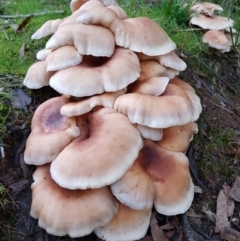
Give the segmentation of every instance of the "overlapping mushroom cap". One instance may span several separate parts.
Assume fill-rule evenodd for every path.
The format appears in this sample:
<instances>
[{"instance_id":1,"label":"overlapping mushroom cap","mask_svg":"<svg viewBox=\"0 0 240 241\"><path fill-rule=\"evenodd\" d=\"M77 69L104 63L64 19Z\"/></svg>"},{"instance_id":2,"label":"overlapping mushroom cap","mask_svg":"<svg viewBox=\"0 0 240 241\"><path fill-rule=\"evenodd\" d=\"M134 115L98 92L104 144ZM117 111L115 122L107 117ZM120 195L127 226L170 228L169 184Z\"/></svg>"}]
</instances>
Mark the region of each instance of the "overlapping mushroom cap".
<instances>
[{"instance_id":1,"label":"overlapping mushroom cap","mask_svg":"<svg viewBox=\"0 0 240 241\"><path fill-rule=\"evenodd\" d=\"M33 118L32 129L25 151L25 162L37 165L49 163L38 167L34 175L32 210L31 215L39 220L39 225L54 235L68 234L73 237L83 236L95 230L98 237L111 241L120 240L138 240L146 234L153 205L158 212L168 215L173 215L185 212L191 204L193 197L193 186L189 170L188 160L185 153L193 136L198 131L197 126L193 121L197 120L201 111L200 99L189 85L174 76L186 68L186 64L173 52L176 46L161 27L151 20L144 17L128 19L126 13L118 6L104 6L99 0L83 1L72 0L72 15L61 20L47 21L32 37L39 38L53 33L45 48L36 55L40 61L35 66L41 66L40 73L35 75L29 72L24 81L27 86L37 88L48 84L60 93L68 95L47 101L38 108ZM48 211L46 203L56 204L56 197L59 201L56 205L57 219ZM44 140L43 149L32 143L35 135L43 135L39 138ZM48 199L39 198L38 191L47 193ZM67 219L70 214L77 217L76 222ZM73 214L74 205L80 205L79 209ZM97 199L106 203L96 204ZM57 141L53 141L53 136L57 136ZM87 216L80 220L81 215ZM55 149L57 143L61 146ZM60 210L63 205L67 208ZM88 204L81 204L85 200ZM96 210L92 210L93 205Z\"/></svg>"}]
</instances>

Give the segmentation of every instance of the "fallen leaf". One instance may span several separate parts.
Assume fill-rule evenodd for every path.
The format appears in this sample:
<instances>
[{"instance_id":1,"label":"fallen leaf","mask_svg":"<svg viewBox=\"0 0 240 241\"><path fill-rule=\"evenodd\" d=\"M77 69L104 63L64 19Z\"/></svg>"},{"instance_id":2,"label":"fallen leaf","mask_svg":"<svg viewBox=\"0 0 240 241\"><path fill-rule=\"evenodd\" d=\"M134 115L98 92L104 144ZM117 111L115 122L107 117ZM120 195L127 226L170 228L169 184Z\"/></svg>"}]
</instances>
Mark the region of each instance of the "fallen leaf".
<instances>
[{"instance_id":1,"label":"fallen leaf","mask_svg":"<svg viewBox=\"0 0 240 241\"><path fill-rule=\"evenodd\" d=\"M27 95L26 94L22 89L16 89L18 90L14 90L13 95L11 99L11 103L13 108L18 109L23 109L27 114L28 110L27 105L29 105L31 103L32 99Z\"/></svg>"},{"instance_id":2,"label":"fallen leaf","mask_svg":"<svg viewBox=\"0 0 240 241\"><path fill-rule=\"evenodd\" d=\"M227 208L228 199L224 193L224 192L222 189L219 193L217 200L217 206L216 219L216 223L215 232L218 233L222 231L225 227L230 227L230 224L228 220L227 212L228 206Z\"/></svg>"},{"instance_id":3,"label":"fallen leaf","mask_svg":"<svg viewBox=\"0 0 240 241\"><path fill-rule=\"evenodd\" d=\"M16 32L19 26L16 24L12 24L10 25L12 29Z\"/></svg>"},{"instance_id":4,"label":"fallen leaf","mask_svg":"<svg viewBox=\"0 0 240 241\"><path fill-rule=\"evenodd\" d=\"M29 16L25 18L20 24L16 30L16 32L19 32L24 29L24 28L28 23L31 19L32 17L33 16Z\"/></svg>"},{"instance_id":5,"label":"fallen leaf","mask_svg":"<svg viewBox=\"0 0 240 241\"><path fill-rule=\"evenodd\" d=\"M221 240L234 241L239 241L240 239L240 232L237 231L228 227L226 227L221 231L220 238L221 236Z\"/></svg>"},{"instance_id":6,"label":"fallen leaf","mask_svg":"<svg viewBox=\"0 0 240 241\"><path fill-rule=\"evenodd\" d=\"M229 196L233 198L235 201L240 202L240 177L237 177L236 181L235 181L233 186L230 190L229 192Z\"/></svg>"},{"instance_id":7,"label":"fallen leaf","mask_svg":"<svg viewBox=\"0 0 240 241\"><path fill-rule=\"evenodd\" d=\"M25 55L25 43L23 43L19 51L19 58L22 59L23 59L23 58Z\"/></svg>"},{"instance_id":8,"label":"fallen leaf","mask_svg":"<svg viewBox=\"0 0 240 241\"><path fill-rule=\"evenodd\" d=\"M202 192L202 188L198 186L194 186L194 193L197 193L201 194Z\"/></svg>"},{"instance_id":9,"label":"fallen leaf","mask_svg":"<svg viewBox=\"0 0 240 241\"><path fill-rule=\"evenodd\" d=\"M11 188L11 193L12 195L16 194L21 191L21 190L25 188L25 187L28 183L28 180L23 180L12 184L8 187Z\"/></svg>"},{"instance_id":10,"label":"fallen leaf","mask_svg":"<svg viewBox=\"0 0 240 241\"><path fill-rule=\"evenodd\" d=\"M157 219L155 217L155 213L152 213L150 224L151 232L153 241L169 241L169 240L165 235L163 231L163 229L162 231L158 225Z\"/></svg>"}]
</instances>

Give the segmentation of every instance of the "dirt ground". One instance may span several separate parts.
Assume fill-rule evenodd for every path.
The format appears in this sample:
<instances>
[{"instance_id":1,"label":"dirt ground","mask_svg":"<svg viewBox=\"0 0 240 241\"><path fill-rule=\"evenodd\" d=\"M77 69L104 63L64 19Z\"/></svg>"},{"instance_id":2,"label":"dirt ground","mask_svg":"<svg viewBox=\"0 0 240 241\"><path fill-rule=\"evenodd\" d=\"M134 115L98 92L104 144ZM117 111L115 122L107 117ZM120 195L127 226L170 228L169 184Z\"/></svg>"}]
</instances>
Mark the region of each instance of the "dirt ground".
<instances>
[{"instance_id":1,"label":"dirt ground","mask_svg":"<svg viewBox=\"0 0 240 241\"><path fill-rule=\"evenodd\" d=\"M203 112L198 122L199 126L199 134L192 143L190 147L191 149L188 153L190 161L193 166L191 170L193 172L197 171L199 176L193 175L194 185L202 187L202 193L196 195L193 203L192 208L197 214L201 214L200 224L196 225L195 221L185 215L180 215L176 217L178 225L183 232L183 236L182 240L220 240L219 235L214 235L214 224L210 221L200 212L208 200L208 206L215 212L216 202L216 198L223 184L228 185L232 185L236 178L240 173L240 100L239 96L240 90L240 66L237 52L232 52L227 55L214 52L212 53L206 53L205 58L199 60L199 64L204 68L197 70L193 70L187 58L183 60L188 63L188 69L183 73L181 77L195 88L202 101ZM7 240L16 241L24 240L29 241L42 240L46 241L65 240L81 240L90 241L99 240L93 234L84 238L73 239L66 237L59 238L47 234L37 226L37 222L29 216L29 211L31 199L31 195L30 186L32 182L31 176L34 168L25 165L23 161L23 153L26 139L29 133L30 118L27 119L21 118L13 126L10 115L6 122L6 128L7 136L4 140L5 146L5 157L1 159L0 170L0 183L7 189L0 197L0 202L6 203L0 207L0 236L0 240ZM58 95L47 87L39 91L44 94L38 94L34 91L31 92L32 101L28 108L28 116L31 116L36 107L48 97ZM230 142L223 143L221 147L210 145L220 130L229 130L232 134L232 138ZM219 170L215 173L211 163L207 166L206 152L209 152L210 157L220 168L220 172ZM157 216L160 225L174 217ZM240 206L236 205L234 214L238 217L239 207ZM170 240L181 240L176 234ZM225 170L230 164L231 168L228 174ZM191 231L195 236L189 236L189 227L191 227ZM233 226L236 230L240 231L237 226ZM209 146L213 146L212 150L209 151ZM146 238L143 240L152 240Z\"/></svg>"}]
</instances>

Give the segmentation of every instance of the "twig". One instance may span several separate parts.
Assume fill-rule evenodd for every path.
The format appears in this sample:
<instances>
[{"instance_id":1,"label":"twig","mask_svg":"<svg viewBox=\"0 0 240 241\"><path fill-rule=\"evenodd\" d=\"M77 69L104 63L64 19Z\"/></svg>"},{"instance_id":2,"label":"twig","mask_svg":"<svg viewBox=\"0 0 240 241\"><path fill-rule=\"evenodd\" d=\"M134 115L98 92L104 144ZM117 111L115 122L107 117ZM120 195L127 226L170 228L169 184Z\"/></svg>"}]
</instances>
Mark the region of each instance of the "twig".
<instances>
[{"instance_id":1,"label":"twig","mask_svg":"<svg viewBox=\"0 0 240 241\"><path fill-rule=\"evenodd\" d=\"M65 10L60 10L56 11L47 11L38 13L34 13L23 15L0 15L0 18L3 19L8 19L23 18L31 17L42 16L48 14L61 14L65 13Z\"/></svg>"},{"instance_id":2,"label":"twig","mask_svg":"<svg viewBox=\"0 0 240 241\"><path fill-rule=\"evenodd\" d=\"M227 109L221 106L214 103L213 102L214 105L230 113L231 114L236 114Z\"/></svg>"},{"instance_id":3,"label":"twig","mask_svg":"<svg viewBox=\"0 0 240 241\"><path fill-rule=\"evenodd\" d=\"M190 29L183 29L173 31L175 32L182 32L195 31L204 31L204 29L198 28L192 28Z\"/></svg>"}]
</instances>

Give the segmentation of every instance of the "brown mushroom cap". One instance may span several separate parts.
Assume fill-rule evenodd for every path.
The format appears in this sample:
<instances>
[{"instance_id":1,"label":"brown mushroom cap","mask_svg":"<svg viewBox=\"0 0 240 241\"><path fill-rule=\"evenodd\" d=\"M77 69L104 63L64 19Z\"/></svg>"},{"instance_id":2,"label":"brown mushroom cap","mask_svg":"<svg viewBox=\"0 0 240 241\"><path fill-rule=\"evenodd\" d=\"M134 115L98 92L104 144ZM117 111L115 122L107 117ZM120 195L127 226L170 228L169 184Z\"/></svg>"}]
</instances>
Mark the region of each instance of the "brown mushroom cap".
<instances>
[{"instance_id":1,"label":"brown mushroom cap","mask_svg":"<svg viewBox=\"0 0 240 241\"><path fill-rule=\"evenodd\" d=\"M46 61L44 60L37 62L30 66L24 79L23 84L29 88L32 89L38 89L49 85L49 81L52 76L55 73L53 72L47 72L46 67ZM39 74L40 73L42 74Z\"/></svg>"},{"instance_id":2,"label":"brown mushroom cap","mask_svg":"<svg viewBox=\"0 0 240 241\"><path fill-rule=\"evenodd\" d=\"M39 106L35 112L32 121L31 127L32 131L30 135L27 140L26 147L24 154L24 161L28 164L41 165L53 161L62 150L74 139L80 135L79 129L76 125L76 118L72 117L72 118L67 117L60 114L60 110L63 105L68 103L69 99L65 97L56 97L46 101Z\"/></svg>"},{"instance_id":3,"label":"brown mushroom cap","mask_svg":"<svg viewBox=\"0 0 240 241\"><path fill-rule=\"evenodd\" d=\"M125 89L114 92L106 92L100 95L96 95L86 99L78 101L79 102L72 102L68 103L62 107L60 111L62 115L71 116L77 116L90 112L94 107L98 106L102 106L106 108L113 108L116 98L117 98L121 95L125 94L126 90Z\"/></svg>"},{"instance_id":4,"label":"brown mushroom cap","mask_svg":"<svg viewBox=\"0 0 240 241\"><path fill-rule=\"evenodd\" d=\"M47 36L52 34L56 32L60 25L64 20L65 19L57 19L55 20L50 20L46 22L33 34L31 38L34 39L39 39Z\"/></svg>"},{"instance_id":5,"label":"brown mushroom cap","mask_svg":"<svg viewBox=\"0 0 240 241\"><path fill-rule=\"evenodd\" d=\"M188 159L182 152L177 152L169 151L157 145L151 141L145 139L143 150L142 148L141 152L144 156L142 165L147 171L150 175L154 183L156 193L154 201L154 205L157 211L162 214L167 215L174 215L186 212L190 206L192 202L194 194L194 188L190 174L189 169L189 164Z\"/></svg>"},{"instance_id":6,"label":"brown mushroom cap","mask_svg":"<svg viewBox=\"0 0 240 241\"><path fill-rule=\"evenodd\" d=\"M39 219L38 223L40 227L45 229L50 234L61 236L68 235L72 237L80 237L91 233L96 228L107 224L117 212L118 208L118 204L107 186L99 189L77 190L70 190L62 188L55 183L52 179L49 172L50 166L47 164L42 166L38 166L33 175L34 182L32 185L32 195L31 216L34 218Z\"/></svg>"},{"instance_id":7,"label":"brown mushroom cap","mask_svg":"<svg viewBox=\"0 0 240 241\"><path fill-rule=\"evenodd\" d=\"M53 51L47 56L46 61L47 67L47 71L55 71L64 69L70 67L75 66L81 63L82 61L82 57L78 52L75 47L71 46L63 46Z\"/></svg>"},{"instance_id":8,"label":"brown mushroom cap","mask_svg":"<svg viewBox=\"0 0 240 241\"><path fill-rule=\"evenodd\" d=\"M126 48L128 48L136 52L142 52L147 55L154 56L168 53L174 50L176 47L175 43L171 40L163 29L156 23L150 19L143 17L131 18L123 20L119 19L116 13L110 9L102 6L103 7L96 7L82 13L78 19L79 22L87 24L94 24L103 26L109 29L114 33L115 37L116 45Z\"/></svg>"},{"instance_id":9,"label":"brown mushroom cap","mask_svg":"<svg viewBox=\"0 0 240 241\"><path fill-rule=\"evenodd\" d=\"M126 115L132 123L136 123L142 125L148 126L154 128L165 128L176 125L182 125L192 121L192 109L190 104L187 99L179 96L162 96L158 97L154 96L149 96L137 93L130 93L118 97L114 105L114 109Z\"/></svg>"},{"instance_id":10,"label":"brown mushroom cap","mask_svg":"<svg viewBox=\"0 0 240 241\"><path fill-rule=\"evenodd\" d=\"M203 43L205 43L209 45L211 47L219 50L222 52L230 52L231 42L228 38L223 32L216 30L210 30L205 33L202 38Z\"/></svg>"},{"instance_id":11,"label":"brown mushroom cap","mask_svg":"<svg viewBox=\"0 0 240 241\"><path fill-rule=\"evenodd\" d=\"M197 15L199 16L193 16L190 21L191 24L196 25L204 29L217 30L224 30L224 29L229 27L233 27L234 23L235 22L231 19L226 17L218 16L216 16L208 17L202 14Z\"/></svg>"},{"instance_id":12,"label":"brown mushroom cap","mask_svg":"<svg viewBox=\"0 0 240 241\"><path fill-rule=\"evenodd\" d=\"M197 134L198 132L198 127L196 123L192 122L191 122L181 126L174 126L164 129L163 130L163 136L161 140L156 142L156 144L168 150L173 151L182 152L186 152L189 146L190 141L192 140L193 134Z\"/></svg>"},{"instance_id":13,"label":"brown mushroom cap","mask_svg":"<svg viewBox=\"0 0 240 241\"><path fill-rule=\"evenodd\" d=\"M78 138L73 141L62 151L52 163L51 168L51 174L54 180L61 186L70 189L75 189L98 188L112 183L120 179L131 166L137 157L139 151L142 147L142 140L140 135L136 128L130 123L127 117L112 109L104 108L89 114L89 138L83 141L78 139Z\"/></svg>"},{"instance_id":14,"label":"brown mushroom cap","mask_svg":"<svg viewBox=\"0 0 240 241\"><path fill-rule=\"evenodd\" d=\"M151 209L139 210L135 210L128 207L120 203L119 208L117 214L115 214L113 218L109 223L102 227L95 229L95 234L100 238L107 241L117 240L121 241L134 240L138 240L142 238L146 233L149 226L151 214Z\"/></svg>"},{"instance_id":15,"label":"brown mushroom cap","mask_svg":"<svg viewBox=\"0 0 240 241\"><path fill-rule=\"evenodd\" d=\"M147 209L151 209L153 205L153 202L155 194L155 189L152 181L148 173L144 169L141 165L139 161L140 155L129 170L125 174L122 178L117 181L110 186L112 192L115 197L123 204L133 209L140 210Z\"/></svg>"},{"instance_id":16,"label":"brown mushroom cap","mask_svg":"<svg viewBox=\"0 0 240 241\"><path fill-rule=\"evenodd\" d=\"M135 53L130 50L122 48L116 48L115 52L111 58L98 58L83 56L83 60L81 64L77 66L72 67L59 71L55 74L54 74L50 80L50 86L59 92L68 95L79 97L89 96L105 92L114 92L124 88L128 85L133 82L139 77L140 71L140 66L139 61Z\"/></svg>"}]
</instances>

